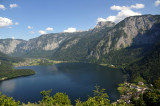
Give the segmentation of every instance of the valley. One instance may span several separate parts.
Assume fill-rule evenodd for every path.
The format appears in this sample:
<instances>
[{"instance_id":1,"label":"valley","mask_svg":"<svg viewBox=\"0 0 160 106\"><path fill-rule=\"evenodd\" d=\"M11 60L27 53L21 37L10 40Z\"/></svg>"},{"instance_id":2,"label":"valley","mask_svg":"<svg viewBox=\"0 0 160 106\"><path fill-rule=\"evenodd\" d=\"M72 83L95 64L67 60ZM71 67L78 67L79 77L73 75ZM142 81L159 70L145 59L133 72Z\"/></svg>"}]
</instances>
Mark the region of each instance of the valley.
<instances>
[{"instance_id":1,"label":"valley","mask_svg":"<svg viewBox=\"0 0 160 106\"><path fill-rule=\"evenodd\" d=\"M33 103L41 100L39 92L40 92L44 89L55 88L54 93L61 91L68 93L72 100L78 99L78 97L82 97L83 102L79 100L76 101L76 104L86 104L98 96L95 95L91 98L87 100L87 97L83 97L84 95L76 94L79 96L73 95L77 93L77 88L79 92L86 87L87 91L83 90L90 95L96 83L97 84L109 91L108 93L111 98L111 105L117 105L121 104L126 105L131 105L132 103L138 105L147 104L148 99L150 100L152 105L159 104L160 95L158 86L156 85L160 84L159 77L160 79L160 19L160 15L141 15L139 16L131 16L126 18L118 23L108 21L102 22L98 22L96 26L92 29L85 31L79 31L70 33L66 32L56 33L42 34L41 36L27 40L17 39L0 39L0 77L2 81L2 85L1 84L0 89L4 94L6 93L10 94L11 96L15 96L16 100L20 100L17 92L19 92L18 88L16 88L16 84L20 86L25 86L19 82L23 81L30 86L36 84L41 88L34 87L37 88L32 93L36 92L35 99L28 94L29 98L22 99L27 105L28 100ZM115 102L119 97L116 87L120 83L118 90L123 94L123 97L129 97L125 95L130 95L128 100L119 99L120 102ZM143 88L138 85L139 81L140 82L144 83L147 90L138 94L137 88ZM7 87L3 83L14 84L12 93L2 88ZM46 103L47 99L53 99L46 91L41 103ZM109 103L107 97L102 95L102 101L105 97L105 103L108 104ZM129 76L126 80L123 75L124 73ZM131 90L130 86L135 86L137 87ZM157 98L150 99L153 94ZM74 93L67 89L73 88ZM19 77L21 76L29 76L27 77ZM13 92L16 95L11 95ZM55 104L52 100L51 103ZM43 87L41 85L43 81ZM55 86L49 86L53 84ZM114 88L114 91L110 90ZM102 94L105 92L102 90ZM129 90L126 92L123 90ZM118 72L114 70L119 70ZM154 99L156 101L154 104ZM130 101L129 103L126 101ZM10 79L12 80L5 80Z\"/></svg>"},{"instance_id":2,"label":"valley","mask_svg":"<svg viewBox=\"0 0 160 106\"><path fill-rule=\"evenodd\" d=\"M50 65L63 63L67 63L67 61L57 61L51 60L44 58L39 59L41 58L37 59L31 58L25 58L25 61L16 63L13 63L14 68L15 67L26 66L32 66L45 65Z\"/></svg>"}]
</instances>

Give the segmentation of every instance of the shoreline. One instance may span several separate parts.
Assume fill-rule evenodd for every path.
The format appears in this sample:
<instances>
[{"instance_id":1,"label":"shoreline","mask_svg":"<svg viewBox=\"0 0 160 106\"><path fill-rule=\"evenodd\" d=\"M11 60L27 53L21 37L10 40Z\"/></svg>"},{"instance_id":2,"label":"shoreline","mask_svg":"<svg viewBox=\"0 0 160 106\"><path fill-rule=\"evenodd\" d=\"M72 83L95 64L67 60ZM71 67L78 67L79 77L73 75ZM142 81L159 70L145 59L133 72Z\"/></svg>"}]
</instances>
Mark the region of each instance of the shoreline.
<instances>
[{"instance_id":1,"label":"shoreline","mask_svg":"<svg viewBox=\"0 0 160 106\"><path fill-rule=\"evenodd\" d=\"M35 75L35 72L34 74L26 75L18 76L10 78L6 77L1 78L0 81L0 82L12 79L21 77L25 77Z\"/></svg>"}]
</instances>

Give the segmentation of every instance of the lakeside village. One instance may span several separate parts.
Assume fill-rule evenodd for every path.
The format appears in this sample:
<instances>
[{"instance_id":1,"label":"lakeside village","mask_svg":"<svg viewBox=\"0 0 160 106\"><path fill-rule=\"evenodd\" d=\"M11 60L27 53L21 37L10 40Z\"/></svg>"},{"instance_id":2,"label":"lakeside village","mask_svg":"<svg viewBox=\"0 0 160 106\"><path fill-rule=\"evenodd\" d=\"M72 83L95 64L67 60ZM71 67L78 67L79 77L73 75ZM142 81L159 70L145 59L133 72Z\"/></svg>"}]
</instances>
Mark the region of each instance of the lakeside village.
<instances>
[{"instance_id":1,"label":"lakeside village","mask_svg":"<svg viewBox=\"0 0 160 106\"><path fill-rule=\"evenodd\" d=\"M52 60L44 58L38 58L36 59L32 58L25 58L25 61L16 63L13 63L13 66L17 67L22 66L29 66L44 65L50 65L62 63L68 63L68 61L60 61ZM100 64L98 65L105 66L112 68L118 68L114 65L110 64ZM79 61L73 61L72 62L76 63Z\"/></svg>"},{"instance_id":2,"label":"lakeside village","mask_svg":"<svg viewBox=\"0 0 160 106\"><path fill-rule=\"evenodd\" d=\"M120 94L120 99L118 99L115 103L115 104L118 103L118 104L122 102L125 102L126 104L130 104L131 102L132 97L135 97L137 100L139 98L142 93L142 95L148 90L152 90L149 88L154 86L151 84L150 83L150 87L146 87L148 86L146 85L142 82L138 82L137 84L133 83L123 82L125 83L119 84L119 87L117 89L121 95Z\"/></svg>"},{"instance_id":3,"label":"lakeside village","mask_svg":"<svg viewBox=\"0 0 160 106\"><path fill-rule=\"evenodd\" d=\"M44 58L32 59L34 58L26 58L25 61L16 63L13 63L13 66L17 67L22 66L30 66L43 65L50 65L62 63L66 63L68 61L57 61Z\"/></svg>"}]
</instances>

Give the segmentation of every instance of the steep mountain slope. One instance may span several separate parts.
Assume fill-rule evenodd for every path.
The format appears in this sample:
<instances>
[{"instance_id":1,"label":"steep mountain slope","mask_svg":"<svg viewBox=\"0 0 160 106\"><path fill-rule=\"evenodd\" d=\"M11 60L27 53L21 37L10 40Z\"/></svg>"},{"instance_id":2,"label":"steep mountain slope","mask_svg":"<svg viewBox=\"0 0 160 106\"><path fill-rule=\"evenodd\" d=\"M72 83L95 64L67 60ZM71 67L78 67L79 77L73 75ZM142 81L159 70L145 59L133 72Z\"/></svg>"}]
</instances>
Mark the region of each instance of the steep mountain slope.
<instances>
[{"instance_id":1,"label":"steep mountain slope","mask_svg":"<svg viewBox=\"0 0 160 106\"><path fill-rule=\"evenodd\" d=\"M115 24L111 22L103 22L103 25L102 22L99 22L95 27L95 28L88 31L86 31L85 36L76 36L64 42L58 50L57 48L57 50L51 57L54 59L61 60L78 61L87 61L87 57L91 50L93 50L99 41L104 37L105 33L105 32L109 30L115 26Z\"/></svg>"},{"instance_id":2,"label":"steep mountain slope","mask_svg":"<svg viewBox=\"0 0 160 106\"><path fill-rule=\"evenodd\" d=\"M42 35L39 37L32 39L29 40L29 41L21 43L20 46L19 44L15 50L17 52L14 52L10 55L15 56L32 57L46 57L48 55L53 53L56 49L60 47L63 42L69 39L70 39L75 36L84 36L82 35L86 32L82 32L82 33L83 34L79 35L79 32L75 33L64 33L48 34Z\"/></svg>"},{"instance_id":3,"label":"steep mountain slope","mask_svg":"<svg viewBox=\"0 0 160 106\"><path fill-rule=\"evenodd\" d=\"M160 77L160 41L157 42L157 43L150 52L145 55L144 58L143 58L137 62L134 63L126 67L126 70L129 71L129 72L131 76L131 81L134 82L145 79L147 82L152 83Z\"/></svg>"},{"instance_id":4,"label":"steep mountain slope","mask_svg":"<svg viewBox=\"0 0 160 106\"><path fill-rule=\"evenodd\" d=\"M114 23L110 22L98 22L94 29L91 29L87 31L70 33L64 33L46 34L28 41L20 40L8 39L4 40L0 40L0 51L7 54L14 56L29 57L39 58L40 57L46 57L57 60L78 61L96 62L112 64L124 64L128 63L128 64L141 58L150 50L158 38L160 31L160 15L144 15L140 16L133 16L127 18L115 25Z\"/></svg>"},{"instance_id":5,"label":"steep mountain slope","mask_svg":"<svg viewBox=\"0 0 160 106\"><path fill-rule=\"evenodd\" d=\"M77 32L75 33L62 33L48 34L42 35L39 37L31 39L28 41L16 39L0 39L0 51L6 54L8 54L14 56L23 56L28 57L32 56L33 57L37 56L37 57L45 55L45 56L50 53L50 54L54 52L56 49L60 47L63 42L70 39L75 36L82 36L87 32Z\"/></svg>"},{"instance_id":6,"label":"steep mountain slope","mask_svg":"<svg viewBox=\"0 0 160 106\"><path fill-rule=\"evenodd\" d=\"M116 65L123 64L130 64L130 63L139 59L142 58L145 53L150 50L156 41L160 33L160 15L145 15L141 16L137 16L129 17L125 19L113 27L105 28L103 23L98 23L96 27L90 32L88 32L89 34L82 38L78 38L78 37L71 39L67 42L64 43L53 55L53 59L61 60L76 61L74 60L83 61L96 62L112 64L118 64ZM70 48L65 48L65 46L77 40L78 40L78 42L72 46L68 47ZM103 25L100 28L99 25ZM94 31L94 33L91 32Z\"/></svg>"},{"instance_id":7,"label":"steep mountain slope","mask_svg":"<svg viewBox=\"0 0 160 106\"><path fill-rule=\"evenodd\" d=\"M46 34L42 35L39 37L31 39L28 41L12 39L0 39L0 51L6 54L13 55L11 56L26 57L35 57L33 58L40 57L45 57L49 55L52 55L57 49L64 48L66 49L74 45L81 40L81 39L91 35L95 33L100 32L105 29L109 27L109 28L114 26L115 24L111 22L99 22L95 28L88 31L84 31L71 33L62 33ZM102 37L102 34L99 34L98 36L99 38Z\"/></svg>"},{"instance_id":8,"label":"steep mountain slope","mask_svg":"<svg viewBox=\"0 0 160 106\"><path fill-rule=\"evenodd\" d=\"M95 60L97 60L101 62L118 64L121 62L119 61L123 61L125 62L123 63L128 63L130 61L124 61L126 60L134 61L132 60L137 59L142 56L143 56L145 52L147 52L156 41L160 33L160 15L144 15L142 16L137 16L129 17L125 19L119 23L113 28L111 30L107 31L103 39L100 40L93 51L90 52L89 58L95 58ZM130 58L135 57L132 59ZM116 57L119 56L119 58ZM128 59L127 57L128 55Z\"/></svg>"},{"instance_id":9,"label":"steep mountain slope","mask_svg":"<svg viewBox=\"0 0 160 106\"><path fill-rule=\"evenodd\" d=\"M156 38L160 32L160 17L159 15L155 16L149 15L145 15L143 16L137 16L129 17L125 19L119 23L112 29L106 33L105 37L97 44L96 48L91 55L92 56L98 58L96 59L100 58L98 56L107 54L108 53L111 51L119 50L119 49L128 47L133 45L136 46L148 44L152 44L155 42Z\"/></svg>"},{"instance_id":10,"label":"steep mountain slope","mask_svg":"<svg viewBox=\"0 0 160 106\"><path fill-rule=\"evenodd\" d=\"M10 54L14 52L16 52L16 50L17 46L21 44L22 43L26 42L26 41L18 39L0 39L0 51L6 54Z\"/></svg>"}]
</instances>

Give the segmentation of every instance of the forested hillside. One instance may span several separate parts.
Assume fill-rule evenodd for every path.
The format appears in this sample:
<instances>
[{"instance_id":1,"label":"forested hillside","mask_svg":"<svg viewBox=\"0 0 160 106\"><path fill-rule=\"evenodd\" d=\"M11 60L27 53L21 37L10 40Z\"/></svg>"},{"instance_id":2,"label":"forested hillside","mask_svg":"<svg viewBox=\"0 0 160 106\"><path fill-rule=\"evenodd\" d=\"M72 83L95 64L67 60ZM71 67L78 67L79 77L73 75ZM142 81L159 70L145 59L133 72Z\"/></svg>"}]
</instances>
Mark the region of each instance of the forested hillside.
<instances>
[{"instance_id":1,"label":"forested hillside","mask_svg":"<svg viewBox=\"0 0 160 106\"><path fill-rule=\"evenodd\" d=\"M152 83L160 77L160 42L159 40L155 46L154 46L152 50L147 53L144 57L145 58L143 58L137 62L136 62L132 64L127 67L126 68L127 72L128 70L131 76L131 80L132 82L136 82L140 80L144 81L143 80L143 79L150 83Z\"/></svg>"},{"instance_id":2,"label":"forested hillside","mask_svg":"<svg viewBox=\"0 0 160 106\"><path fill-rule=\"evenodd\" d=\"M32 75L36 73L32 70L28 69L14 69L12 65L12 62L16 62L23 61L23 59L19 58L13 58L6 55L0 52L0 80L3 80L17 77L22 76Z\"/></svg>"}]
</instances>

